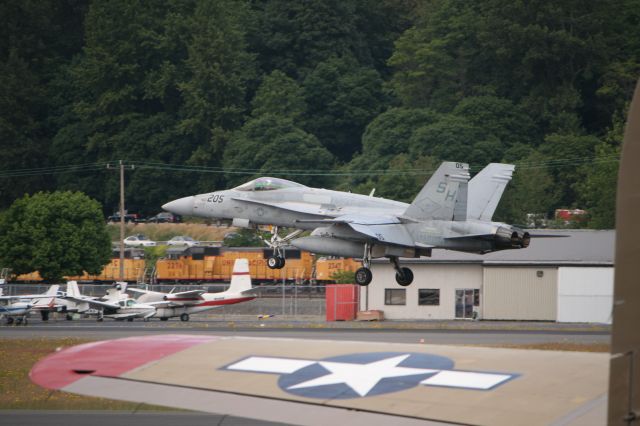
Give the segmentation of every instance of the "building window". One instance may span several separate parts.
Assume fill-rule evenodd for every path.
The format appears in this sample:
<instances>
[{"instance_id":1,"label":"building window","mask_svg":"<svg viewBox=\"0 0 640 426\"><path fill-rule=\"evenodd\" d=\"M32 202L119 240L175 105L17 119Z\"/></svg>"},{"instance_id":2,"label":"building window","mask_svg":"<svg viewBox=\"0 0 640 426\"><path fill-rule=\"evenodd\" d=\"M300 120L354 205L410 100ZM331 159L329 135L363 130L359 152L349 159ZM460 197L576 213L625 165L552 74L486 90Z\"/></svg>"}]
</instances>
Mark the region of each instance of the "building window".
<instances>
[{"instance_id":1,"label":"building window","mask_svg":"<svg viewBox=\"0 0 640 426\"><path fill-rule=\"evenodd\" d=\"M406 289L385 289L385 305L406 305Z\"/></svg>"},{"instance_id":2,"label":"building window","mask_svg":"<svg viewBox=\"0 0 640 426\"><path fill-rule=\"evenodd\" d=\"M474 289L474 306L478 307L479 305L480 307L480 290L478 289Z\"/></svg>"},{"instance_id":3,"label":"building window","mask_svg":"<svg viewBox=\"0 0 640 426\"><path fill-rule=\"evenodd\" d=\"M439 301L440 289L419 289L419 294L418 305L424 305L439 306Z\"/></svg>"}]
</instances>

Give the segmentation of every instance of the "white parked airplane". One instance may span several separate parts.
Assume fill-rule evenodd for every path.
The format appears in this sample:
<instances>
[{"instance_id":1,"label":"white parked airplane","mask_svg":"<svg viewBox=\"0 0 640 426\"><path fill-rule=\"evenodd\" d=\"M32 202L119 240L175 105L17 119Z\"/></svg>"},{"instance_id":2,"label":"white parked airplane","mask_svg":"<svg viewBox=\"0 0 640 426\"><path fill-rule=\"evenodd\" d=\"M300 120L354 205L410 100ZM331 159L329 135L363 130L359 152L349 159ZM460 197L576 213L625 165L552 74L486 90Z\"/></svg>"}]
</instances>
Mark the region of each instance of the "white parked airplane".
<instances>
[{"instance_id":1,"label":"white parked airplane","mask_svg":"<svg viewBox=\"0 0 640 426\"><path fill-rule=\"evenodd\" d=\"M147 319L155 315L157 309L152 305L141 303L131 298L125 293L126 289L126 283L116 282L114 286L107 290L107 295L100 299L88 296L76 296L68 295L64 297L67 300L75 302L78 304L85 304L99 310L98 321L102 321L104 317L120 320L126 319L131 322L136 318L140 318Z\"/></svg>"},{"instance_id":2,"label":"white parked airplane","mask_svg":"<svg viewBox=\"0 0 640 426\"><path fill-rule=\"evenodd\" d=\"M218 293L207 293L203 290L193 290L175 293L165 293L133 288L127 290L141 294L136 301L153 306L157 309L155 316L165 321L173 317L180 317L181 321L188 321L191 314L202 312L225 305L240 303L253 300L256 296L252 288L248 259L236 259L230 286L228 290Z\"/></svg>"},{"instance_id":3,"label":"white parked airplane","mask_svg":"<svg viewBox=\"0 0 640 426\"><path fill-rule=\"evenodd\" d=\"M7 324L13 324L15 319L16 324L27 324L27 317L32 310L36 310L41 311L43 318L48 318L48 312L53 309L60 285L52 285L45 294L2 296L3 291L0 287L0 300L7 302L3 305L0 305L0 314L6 318Z\"/></svg>"}]
</instances>

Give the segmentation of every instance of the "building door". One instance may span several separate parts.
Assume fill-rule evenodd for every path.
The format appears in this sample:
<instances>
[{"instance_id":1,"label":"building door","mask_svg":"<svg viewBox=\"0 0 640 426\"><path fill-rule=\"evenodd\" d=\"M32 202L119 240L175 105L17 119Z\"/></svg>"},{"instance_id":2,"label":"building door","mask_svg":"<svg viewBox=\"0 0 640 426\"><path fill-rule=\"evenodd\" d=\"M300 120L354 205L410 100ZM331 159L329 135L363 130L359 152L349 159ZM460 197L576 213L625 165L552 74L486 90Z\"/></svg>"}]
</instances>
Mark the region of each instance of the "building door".
<instances>
[{"instance_id":1,"label":"building door","mask_svg":"<svg viewBox=\"0 0 640 426\"><path fill-rule=\"evenodd\" d=\"M455 319L473 319L474 293L474 289L455 289Z\"/></svg>"}]
</instances>

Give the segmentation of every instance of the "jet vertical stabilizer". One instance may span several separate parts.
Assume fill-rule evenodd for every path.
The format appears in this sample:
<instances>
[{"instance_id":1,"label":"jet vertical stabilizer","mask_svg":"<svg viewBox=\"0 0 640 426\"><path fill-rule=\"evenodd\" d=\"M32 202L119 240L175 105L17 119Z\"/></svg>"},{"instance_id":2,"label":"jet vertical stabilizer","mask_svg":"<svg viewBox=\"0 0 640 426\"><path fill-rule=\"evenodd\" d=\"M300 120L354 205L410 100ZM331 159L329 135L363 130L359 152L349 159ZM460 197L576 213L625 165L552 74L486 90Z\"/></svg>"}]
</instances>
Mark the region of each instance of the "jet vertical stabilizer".
<instances>
[{"instance_id":1,"label":"jet vertical stabilizer","mask_svg":"<svg viewBox=\"0 0 640 426\"><path fill-rule=\"evenodd\" d=\"M251 278L250 276L248 260L243 258L235 260L231 282L228 292L233 293L241 293L251 289L252 287Z\"/></svg>"},{"instance_id":2,"label":"jet vertical stabilizer","mask_svg":"<svg viewBox=\"0 0 640 426\"><path fill-rule=\"evenodd\" d=\"M454 211L458 198L458 194L461 184L465 185L469 179L468 164L464 163L448 162L443 162L425 185L418 195L402 216L420 221L431 220L452 220L454 216Z\"/></svg>"},{"instance_id":3,"label":"jet vertical stabilizer","mask_svg":"<svg viewBox=\"0 0 640 426\"><path fill-rule=\"evenodd\" d=\"M467 210L467 215L469 219L474 219L484 221L491 221L492 217L503 194L506 185L510 182L515 166L509 164L491 163L478 173L469 183L469 192Z\"/></svg>"}]
</instances>

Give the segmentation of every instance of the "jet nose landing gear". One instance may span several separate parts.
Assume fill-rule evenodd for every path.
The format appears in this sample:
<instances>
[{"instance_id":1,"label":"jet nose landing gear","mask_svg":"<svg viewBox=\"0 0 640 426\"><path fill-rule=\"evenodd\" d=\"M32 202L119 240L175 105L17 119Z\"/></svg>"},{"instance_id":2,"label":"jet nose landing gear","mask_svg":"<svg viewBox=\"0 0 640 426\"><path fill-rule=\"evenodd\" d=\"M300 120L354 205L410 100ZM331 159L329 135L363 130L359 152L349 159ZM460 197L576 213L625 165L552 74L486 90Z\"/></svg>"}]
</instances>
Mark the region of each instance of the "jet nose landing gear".
<instances>
[{"instance_id":1,"label":"jet nose landing gear","mask_svg":"<svg viewBox=\"0 0 640 426\"><path fill-rule=\"evenodd\" d=\"M270 256L267 260L267 266L271 269L282 269L285 265L285 259L282 257L278 255L272 255L274 256Z\"/></svg>"}]
</instances>

